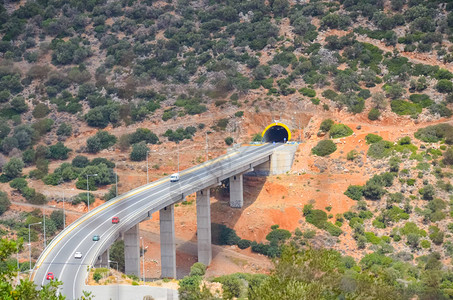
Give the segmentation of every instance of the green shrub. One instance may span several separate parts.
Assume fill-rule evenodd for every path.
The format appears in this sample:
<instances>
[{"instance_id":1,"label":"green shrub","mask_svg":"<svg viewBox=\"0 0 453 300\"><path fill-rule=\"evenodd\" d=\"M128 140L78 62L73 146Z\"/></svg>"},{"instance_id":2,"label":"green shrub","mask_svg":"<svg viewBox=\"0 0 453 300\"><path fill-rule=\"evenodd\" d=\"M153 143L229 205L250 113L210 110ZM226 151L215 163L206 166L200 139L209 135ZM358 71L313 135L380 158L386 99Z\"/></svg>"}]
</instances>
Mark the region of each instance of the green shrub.
<instances>
[{"instance_id":1,"label":"green shrub","mask_svg":"<svg viewBox=\"0 0 453 300\"><path fill-rule=\"evenodd\" d=\"M150 144L155 144L159 142L157 135L153 133L153 132L146 128L137 128L135 132L129 135L129 140L130 144L135 144L143 141Z\"/></svg>"},{"instance_id":2,"label":"green shrub","mask_svg":"<svg viewBox=\"0 0 453 300\"><path fill-rule=\"evenodd\" d=\"M204 276L206 271L206 267L203 263L199 262L197 262L192 265L190 269L190 273L189 276Z\"/></svg>"},{"instance_id":3,"label":"green shrub","mask_svg":"<svg viewBox=\"0 0 453 300\"><path fill-rule=\"evenodd\" d=\"M34 108L32 114L35 118L42 118L46 116L47 116L50 111L50 110L47 105L46 105L42 103L38 103Z\"/></svg>"},{"instance_id":4,"label":"green shrub","mask_svg":"<svg viewBox=\"0 0 453 300\"><path fill-rule=\"evenodd\" d=\"M371 183L367 182L367 183L363 188L363 194L365 198L372 200L380 200L383 195L384 195L386 191L379 185L375 183Z\"/></svg>"},{"instance_id":5,"label":"green shrub","mask_svg":"<svg viewBox=\"0 0 453 300\"><path fill-rule=\"evenodd\" d=\"M226 138L225 138L224 142L225 140L225 142L228 146L232 145L234 141L232 137L228 137Z\"/></svg>"},{"instance_id":6,"label":"green shrub","mask_svg":"<svg viewBox=\"0 0 453 300\"><path fill-rule=\"evenodd\" d=\"M335 91L328 89L323 91L322 96L330 100L335 100L335 99L338 95Z\"/></svg>"},{"instance_id":7,"label":"green shrub","mask_svg":"<svg viewBox=\"0 0 453 300\"><path fill-rule=\"evenodd\" d=\"M438 92L443 93L451 93L453 90L453 84L450 80L446 79L440 79L436 85L435 88L436 88Z\"/></svg>"},{"instance_id":8,"label":"green shrub","mask_svg":"<svg viewBox=\"0 0 453 300\"><path fill-rule=\"evenodd\" d=\"M132 146L132 150L130 154L130 159L133 161L141 161L145 160L149 151L149 149L145 142L142 142L135 144Z\"/></svg>"},{"instance_id":9,"label":"green shrub","mask_svg":"<svg viewBox=\"0 0 453 300\"><path fill-rule=\"evenodd\" d=\"M11 203L8 198L8 196L5 192L1 191L0 192L0 216L10 208Z\"/></svg>"},{"instance_id":10,"label":"green shrub","mask_svg":"<svg viewBox=\"0 0 453 300\"><path fill-rule=\"evenodd\" d=\"M378 142L382 140L383 138L381 136L373 134L369 134L364 138L366 139L366 143L369 144L373 144Z\"/></svg>"},{"instance_id":11,"label":"green shrub","mask_svg":"<svg viewBox=\"0 0 453 300\"><path fill-rule=\"evenodd\" d=\"M409 96L409 100L415 103L419 104L424 108L428 107L434 103L429 97L428 95L424 94L413 94Z\"/></svg>"},{"instance_id":12,"label":"green shrub","mask_svg":"<svg viewBox=\"0 0 453 300\"><path fill-rule=\"evenodd\" d=\"M72 161L72 166L79 168L85 168L89 163L89 159L86 157L81 155L77 155Z\"/></svg>"},{"instance_id":13,"label":"green shrub","mask_svg":"<svg viewBox=\"0 0 453 300\"><path fill-rule=\"evenodd\" d=\"M99 130L96 134L96 135L87 139L87 151L90 153L96 153L103 149L106 149L112 146L116 143L117 139L114 135L112 135L105 131Z\"/></svg>"},{"instance_id":14,"label":"green shrub","mask_svg":"<svg viewBox=\"0 0 453 300\"><path fill-rule=\"evenodd\" d=\"M415 115L413 116L420 114L422 111L422 107L420 104L412 103L407 101L401 100L393 100L391 103L391 107L392 111L399 115Z\"/></svg>"},{"instance_id":15,"label":"green shrub","mask_svg":"<svg viewBox=\"0 0 453 300\"><path fill-rule=\"evenodd\" d=\"M370 145L369 150L368 148L367 154L368 156L373 158L380 159L389 156L391 153L393 145L394 144L388 141L382 140L381 140Z\"/></svg>"},{"instance_id":16,"label":"green shrub","mask_svg":"<svg viewBox=\"0 0 453 300\"><path fill-rule=\"evenodd\" d=\"M449 124L445 123L434 125L433 125L422 128L417 130L414 135L417 139L430 143L434 143L439 141L446 137L449 133L453 132L453 126Z\"/></svg>"},{"instance_id":17,"label":"green shrub","mask_svg":"<svg viewBox=\"0 0 453 300\"><path fill-rule=\"evenodd\" d=\"M67 136L65 137L71 136L72 132L72 127L71 125L64 122L58 127L56 134L57 133L58 136Z\"/></svg>"},{"instance_id":18,"label":"green shrub","mask_svg":"<svg viewBox=\"0 0 453 300\"><path fill-rule=\"evenodd\" d=\"M66 147L62 142L58 142L58 143L49 147L49 154L48 158L56 160L66 160L68 157L68 153L72 151L71 149Z\"/></svg>"},{"instance_id":19,"label":"green shrub","mask_svg":"<svg viewBox=\"0 0 453 300\"><path fill-rule=\"evenodd\" d=\"M219 228L220 229L219 236L219 244L222 245L237 245L240 240L241 240L239 236L236 234L235 230L231 229L224 225L220 225Z\"/></svg>"},{"instance_id":20,"label":"green shrub","mask_svg":"<svg viewBox=\"0 0 453 300\"><path fill-rule=\"evenodd\" d=\"M368 119L374 121L374 120L378 120L381 114L379 110L377 108L373 108L369 111L368 115Z\"/></svg>"},{"instance_id":21,"label":"green shrub","mask_svg":"<svg viewBox=\"0 0 453 300\"><path fill-rule=\"evenodd\" d=\"M240 249L245 249L251 246L251 242L250 240L242 239L237 243L239 244L237 244Z\"/></svg>"},{"instance_id":22,"label":"green shrub","mask_svg":"<svg viewBox=\"0 0 453 300\"><path fill-rule=\"evenodd\" d=\"M331 234L333 236L340 236L343 232L339 227L329 222L326 222L325 225L325 230Z\"/></svg>"},{"instance_id":23,"label":"green shrub","mask_svg":"<svg viewBox=\"0 0 453 300\"><path fill-rule=\"evenodd\" d=\"M420 243L421 247L425 249L429 249L431 247L431 243L427 240L422 240Z\"/></svg>"},{"instance_id":24,"label":"green shrub","mask_svg":"<svg viewBox=\"0 0 453 300\"><path fill-rule=\"evenodd\" d=\"M96 272L93 274L93 279L98 283L101 278L102 280L102 275L100 273Z\"/></svg>"},{"instance_id":25,"label":"green shrub","mask_svg":"<svg viewBox=\"0 0 453 300\"><path fill-rule=\"evenodd\" d=\"M320 126L319 130L325 132L329 132L333 125L334 125L334 121L330 119L327 119L323 120Z\"/></svg>"},{"instance_id":26,"label":"green shrub","mask_svg":"<svg viewBox=\"0 0 453 300\"><path fill-rule=\"evenodd\" d=\"M317 209L313 209L312 205L304 205L303 212L307 222L312 224L317 227L321 229L324 229L326 225L327 219L327 214L325 211Z\"/></svg>"},{"instance_id":27,"label":"green shrub","mask_svg":"<svg viewBox=\"0 0 453 300\"><path fill-rule=\"evenodd\" d=\"M299 93L300 93L305 96L310 97L312 98L316 96L316 91L312 89L308 88L304 88L306 87L299 89Z\"/></svg>"},{"instance_id":28,"label":"green shrub","mask_svg":"<svg viewBox=\"0 0 453 300\"><path fill-rule=\"evenodd\" d=\"M283 243L288 239L291 237L291 233L287 230L276 228L272 228L272 230L266 237L266 239L272 243L277 243L275 244Z\"/></svg>"},{"instance_id":29,"label":"green shrub","mask_svg":"<svg viewBox=\"0 0 453 300\"><path fill-rule=\"evenodd\" d=\"M323 141L318 142L318 144L311 150L313 154L320 156L325 156L329 155L333 153L337 150L337 147L333 141L329 140L321 140Z\"/></svg>"},{"instance_id":30,"label":"green shrub","mask_svg":"<svg viewBox=\"0 0 453 300\"><path fill-rule=\"evenodd\" d=\"M354 149L350 151L347 154L347 160L354 161L359 155L359 153L357 152L358 151Z\"/></svg>"},{"instance_id":31,"label":"green shrub","mask_svg":"<svg viewBox=\"0 0 453 300\"><path fill-rule=\"evenodd\" d=\"M335 124L331 127L330 132L330 138L334 138L332 139L339 138L349 136L353 134L353 130L349 127L347 125L341 124Z\"/></svg>"},{"instance_id":32,"label":"green shrub","mask_svg":"<svg viewBox=\"0 0 453 300\"><path fill-rule=\"evenodd\" d=\"M18 177L22 174L22 170L24 166L22 159L12 157L4 166L3 164L2 171L3 175L4 175L10 179L12 179Z\"/></svg>"},{"instance_id":33,"label":"green shrub","mask_svg":"<svg viewBox=\"0 0 453 300\"><path fill-rule=\"evenodd\" d=\"M181 127L174 131L170 129L167 130L164 134L164 136L168 138L169 141L173 141L175 142L182 141L185 139L192 139L192 138L196 131L196 128L192 126L189 126L184 129Z\"/></svg>"},{"instance_id":34,"label":"green shrub","mask_svg":"<svg viewBox=\"0 0 453 300\"><path fill-rule=\"evenodd\" d=\"M358 201L362 199L363 195L363 187L359 185L349 185L347 189L344 193L347 196L353 200L354 200Z\"/></svg>"},{"instance_id":35,"label":"green shrub","mask_svg":"<svg viewBox=\"0 0 453 300\"><path fill-rule=\"evenodd\" d=\"M434 197L436 193L436 191L433 185L429 184L419 190L419 192L424 200L432 200Z\"/></svg>"}]
</instances>

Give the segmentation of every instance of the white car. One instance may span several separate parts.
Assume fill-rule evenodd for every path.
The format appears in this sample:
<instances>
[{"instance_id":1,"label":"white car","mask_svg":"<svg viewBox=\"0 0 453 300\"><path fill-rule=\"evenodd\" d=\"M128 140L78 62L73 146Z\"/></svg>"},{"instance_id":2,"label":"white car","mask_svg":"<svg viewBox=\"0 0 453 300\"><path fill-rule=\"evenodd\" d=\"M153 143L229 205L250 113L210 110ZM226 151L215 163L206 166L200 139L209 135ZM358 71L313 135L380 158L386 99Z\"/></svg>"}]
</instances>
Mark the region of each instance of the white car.
<instances>
[{"instance_id":1,"label":"white car","mask_svg":"<svg viewBox=\"0 0 453 300\"><path fill-rule=\"evenodd\" d=\"M171 175L170 178L170 182L178 182L180 178L179 173L175 173Z\"/></svg>"},{"instance_id":2,"label":"white car","mask_svg":"<svg viewBox=\"0 0 453 300\"><path fill-rule=\"evenodd\" d=\"M74 258L79 259L83 258L82 257L82 253L80 252L75 252Z\"/></svg>"}]
</instances>

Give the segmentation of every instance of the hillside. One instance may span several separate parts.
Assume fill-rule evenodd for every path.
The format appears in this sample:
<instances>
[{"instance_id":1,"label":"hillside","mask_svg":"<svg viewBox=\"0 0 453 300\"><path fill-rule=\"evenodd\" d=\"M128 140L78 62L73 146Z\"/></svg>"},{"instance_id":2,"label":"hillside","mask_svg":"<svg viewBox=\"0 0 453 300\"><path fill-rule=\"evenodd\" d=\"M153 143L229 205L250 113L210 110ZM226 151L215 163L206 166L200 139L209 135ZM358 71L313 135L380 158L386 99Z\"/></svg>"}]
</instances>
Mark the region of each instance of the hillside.
<instances>
[{"instance_id":1,"label":"hillside","mask_svg":"<svg viewBox=\"0 0 453 300\"><path fill-rule=\"evenodd\" d=\"M65 199L67 225L89 208L98 206L116 195L115 180L121 193L176 171L183 169L225 153L228 147L261 140L260 132L276 119L291 127L294 141L301 141L290 173L266 178L245 178L245 207L239 210L227 207L228 192L223 186L212 193L212 220L219 236L223 229L229 240L218 240L213 264L207 269L205 279L237 272L270 274L271 258L280 257L285 245L299 249L333 249L341 253L343 265L334 267L350 280L369 275L385 287L392 286L402 298L441 299L453 297L451 280L453 183L453 81L453 4L447 1L393 0L297 1L281 0L173 1L40 0L34 1L0 1L0 232L3 238L28 240L28 225L42 220L45 212L48 239L63 228L62 200ZM192 243L196 241L196 213L193 196L176 208L179 276L186 276L196 259ZM158 213L140 226L149 249L146 255L146 268L153 277L159 277ZM42 249L42 227L31 227L32 259L36 259ZM21 271L28 270L28 248L20 251ZM264 294L248 294L243 290L233 295L258 299ZM366 297L352 287L349 296ZM149 158L148 176L145 158Z\"/></svg>"}]
</instances>

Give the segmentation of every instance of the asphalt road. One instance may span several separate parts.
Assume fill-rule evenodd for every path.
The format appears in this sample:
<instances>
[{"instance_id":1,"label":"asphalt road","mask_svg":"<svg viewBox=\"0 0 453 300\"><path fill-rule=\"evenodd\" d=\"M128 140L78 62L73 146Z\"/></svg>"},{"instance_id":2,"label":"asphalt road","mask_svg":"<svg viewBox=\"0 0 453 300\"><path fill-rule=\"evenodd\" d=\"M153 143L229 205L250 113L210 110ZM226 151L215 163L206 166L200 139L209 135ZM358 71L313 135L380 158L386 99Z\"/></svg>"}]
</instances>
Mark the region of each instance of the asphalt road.
<instances>
[{"instance_id":1,"label":"asphalt road","mask_svg":"<svg viewBox=\"0 0 453 300\"><path fill-rule=\"evenodd\" d=\"M261 163L271 155L274 149L282 144L266 144L262 145L242 147L237 151L180 172L180 182L170 182L168 177L159 180L133 190L109 201L81 217L56 236L43 252L37 262L31 278L39 286L47 283L46 276L47 272L54 272L55 278L63 282L61 293L69 299L76 299L81 296L89 268L96 262L98 256L102 254L121 234L147 217L148 213L152 213L174 203L182 201L184 197L198 190L209 187L222 180L236 174L235 172L248 170L255 165ZM112 219L115 215L120 218L120 224L112 224ZM82 252L82 259L75 259L74 255L77 251ZM100 235L100 241L91 241L94 235Z\"/></svg>"}]
</instances>

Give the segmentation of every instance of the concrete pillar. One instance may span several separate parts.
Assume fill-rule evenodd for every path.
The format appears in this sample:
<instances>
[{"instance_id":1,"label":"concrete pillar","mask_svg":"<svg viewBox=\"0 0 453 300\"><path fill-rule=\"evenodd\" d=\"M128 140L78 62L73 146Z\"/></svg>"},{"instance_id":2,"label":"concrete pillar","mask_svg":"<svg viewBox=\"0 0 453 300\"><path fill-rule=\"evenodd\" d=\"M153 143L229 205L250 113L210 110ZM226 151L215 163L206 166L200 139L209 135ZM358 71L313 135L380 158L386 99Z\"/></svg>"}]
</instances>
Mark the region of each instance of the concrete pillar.
<instances>
[{"instance_id":1,"label":"concrete pillar","mask_svg":"<svg viewBox=\"0 0 453 300\"><path fill-rule=\"evenodd\" d=\"M165 277L176 278L176 255L175 236L174 213L174 205L170 205L160 210L160 227L161 249L161 277Z\"/></svg>"},{"instance_id":2,"label":"concrete pillar","mask_svg":"<svg viewBox=\"0 0 453 300\"><path fill-rule=\"evenodd\" d=\"M241 174L230 177L229 181L230 187L230 207L237 208L241 208L243 205L243 176L244 175Z\"/></svg>"},{"instance_id":3,"label":"concrete pillar","mask_svg":"<svg viewBox=\"0 0 453 300\"><path fill-rule=\"evenodd\" d=\"M133 275L140 276L140 270L139 235L139 226L138 224L133 227L124 233L124 244L125 266L125 273L128 275L132 274Z\"/></svg>"},{"instance_id":4,"label":"concrete pillar","mask_svg":"<svg viewBox=\"0 0 453 300\"><path fill-rule=\"evenodd\" d=\"M211 234L211 224L210 201L210 188L196 192L197 225L197 233L198 255L198 261L208 266L212 259Z\"/></svg>"},{"instance_id":5,"label":"concrete pillar","mask_svg":"<svg viewBox=\"0 0 453 300\"><path fill-rule=\"evenodd\" d=\"M109 249L107 249L99 256L97 261L95 265L95 267L99 268L104 267L108 268L109 266L108 259L109 261Z\"/></svg>"}]
</instances>

